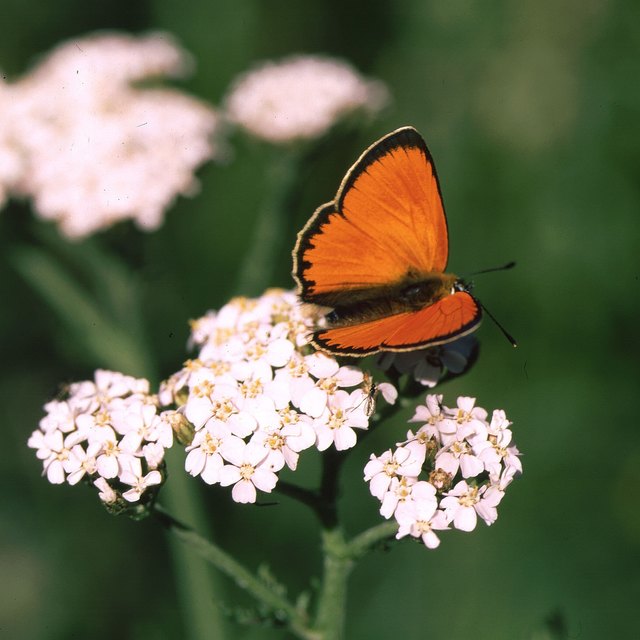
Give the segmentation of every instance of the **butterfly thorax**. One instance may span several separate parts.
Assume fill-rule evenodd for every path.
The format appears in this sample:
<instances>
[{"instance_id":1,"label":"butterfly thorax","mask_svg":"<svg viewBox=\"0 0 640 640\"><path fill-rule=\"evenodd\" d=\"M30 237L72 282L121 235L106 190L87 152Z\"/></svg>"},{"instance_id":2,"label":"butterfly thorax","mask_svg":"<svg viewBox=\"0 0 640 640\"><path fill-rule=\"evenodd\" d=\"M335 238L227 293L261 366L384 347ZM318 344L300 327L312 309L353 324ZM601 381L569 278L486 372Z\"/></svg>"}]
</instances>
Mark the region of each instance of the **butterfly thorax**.
<instances>
[{"instance_id":1,"label":"butterfly thorax","mask_svg":"<svg viewBox=\"0 0 640 640\"><path fill-rule=\"evenodd\" d=\"M348 326L402 313L417 311L432 304L453 293L462 283L454 274L435 273L418 275L408 274L406 278L397 283L363 289L343 290L330 304L334 309L325 316L326 325L332 328Z\"/></svg>"}]
</instances>

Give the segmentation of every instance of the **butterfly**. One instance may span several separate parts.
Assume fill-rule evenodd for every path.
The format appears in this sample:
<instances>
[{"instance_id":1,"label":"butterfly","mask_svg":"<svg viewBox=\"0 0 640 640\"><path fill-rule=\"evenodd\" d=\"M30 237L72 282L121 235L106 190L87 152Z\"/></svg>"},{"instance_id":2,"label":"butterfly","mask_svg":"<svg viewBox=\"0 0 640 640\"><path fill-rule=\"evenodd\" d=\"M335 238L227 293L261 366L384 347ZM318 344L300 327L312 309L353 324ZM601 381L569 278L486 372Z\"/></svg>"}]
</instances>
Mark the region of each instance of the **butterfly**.
<instances>
[{"instance_id":1,"label":"butterfly","mask_svg":"<svg viewBox=\"0 0 640 640\"><path fill-rule=\"evenodd\" d=\"M344 177L334 200L319 207L298 235L293 255L293 276L298 286L298 295L303 302L330 308L314 331L311 341L317 348L336 355L364 356L381 351L409 351L447 343L474 331L482 320L482 306L470 293L468 285L456 275L445 273L448 259L448 239L447 222L434 162L424 140L413 127L403 127L385 136L366 149Z\"/></svg>"}]
</instances>

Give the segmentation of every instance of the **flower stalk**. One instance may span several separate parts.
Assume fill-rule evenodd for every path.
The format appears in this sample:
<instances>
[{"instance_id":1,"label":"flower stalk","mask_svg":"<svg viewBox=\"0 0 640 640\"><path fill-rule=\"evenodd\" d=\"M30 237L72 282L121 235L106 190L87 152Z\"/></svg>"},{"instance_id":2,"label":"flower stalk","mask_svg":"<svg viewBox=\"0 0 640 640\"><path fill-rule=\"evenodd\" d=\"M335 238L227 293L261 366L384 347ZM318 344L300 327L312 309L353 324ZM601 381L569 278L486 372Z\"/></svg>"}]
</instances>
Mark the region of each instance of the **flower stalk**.
<instances>
[{"instance_id":1,"label":"flower stalk","mask_svg":"<svg viewBox=\"0 0 640 640\"><path fill-rule=\"evenodd\" d=\"M241 588L249 593L258 601L264 604L272 611L274 618L280 622L285 622L290 630L298 637L304 640L321 640L322 636L308 629L306 612L300 609L279 594L279 590L275 589L259 580L256 576L223 550L212 542L204 538L175 519L160 506L156 506L154 512L157 518L170 533L203 559L230 578Z\"/></svg>"},{"instance_id":2,"label":"flower stalk","mask_svg":"<svg viewBox=\"0 0 640 640\"><path fill-rule=\"evenodd\" d=\"M323 577L316 619L316 627L322 634L323 640L342 640L345 636L345 624L348 578L355 563L340 526L330 529L325 529L322 534L322 546L324 555L323 564Z\"/></svg>"}]
</instances>

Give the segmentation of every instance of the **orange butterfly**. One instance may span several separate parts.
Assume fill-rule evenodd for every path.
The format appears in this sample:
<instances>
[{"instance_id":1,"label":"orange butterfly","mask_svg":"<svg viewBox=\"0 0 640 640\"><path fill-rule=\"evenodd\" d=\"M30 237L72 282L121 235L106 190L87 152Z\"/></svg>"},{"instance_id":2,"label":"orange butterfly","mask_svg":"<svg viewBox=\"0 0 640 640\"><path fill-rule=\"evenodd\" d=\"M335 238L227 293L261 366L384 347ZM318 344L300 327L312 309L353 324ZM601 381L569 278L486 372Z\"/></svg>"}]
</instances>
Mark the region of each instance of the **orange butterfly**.
<instances>
[{"instance_id":1,"label":"orange butterfly","mask_svg":"<svg viewBox=\"0 0 640 640\"><path fill-rule=\"evenodd\" d=\"M447 223L435 166L425 142L413 127L404 127L387 135L368 148L346 174L334 200L318 208L298 236L294 253L293 273L302 302L333 308L324 318L324 325L313 333L312 343L318 348L337 355L363 356L382 351L408 351L450 342L475 330L481 322L482 306L469 292L467 285L455 275L444 273L448 258L448 240Z\"/></svg>"}]
</instances>

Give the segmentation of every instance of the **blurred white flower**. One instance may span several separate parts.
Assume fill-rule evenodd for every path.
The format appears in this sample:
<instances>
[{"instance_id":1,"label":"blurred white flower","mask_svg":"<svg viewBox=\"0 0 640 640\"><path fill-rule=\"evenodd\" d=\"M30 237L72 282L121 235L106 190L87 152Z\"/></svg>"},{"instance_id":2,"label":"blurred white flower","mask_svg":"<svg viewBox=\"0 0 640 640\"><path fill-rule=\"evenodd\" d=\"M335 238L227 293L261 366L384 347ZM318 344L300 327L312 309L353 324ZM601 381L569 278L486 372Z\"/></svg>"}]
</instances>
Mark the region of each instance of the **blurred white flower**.
<instances>
[{"instance_id":1,"label":"blurred white flower","mask_svg":"<svg viewBox=\"0 0 640 640\"><path fill-rule=\"evenodd\" d=\"M75 383L68 386L66 399L51 401L44 406L47 413L29 439L28 446L35 449L37 457L43 461L43 469L49 481L55 484L66 482L73 485L84 479L96 486L102 501L111 504L122 498L129 502L138 502L148 488L162 483L163 473L157 468L162 466L165 450L173 444L172 419L174 411L159 412L155 396L149 395L149 381L99 369L92 380Z\"/></svg>"},{"instance_id":2,"label":"blurred white flower","mask_svg":"<svg viewBox=\"0 0 640 640\"><path fill-rule=\"evenodd\" d=\"M475 528L478 515L488 526L497 520L497 507L504 495L505 489L522 470L518 449L512 444L511 424L501 410L495 410L489 423L487 411L475 405L475 398L459 397L455 409L442 405L442 395L427 395L425 405L418 406L410 422L423 424L416 433L409 431L406 441L378 456L372 455L364 470L364 480L369 482L370 492L381 502L380 513L385 518L394 517L399 524L397 539L409 535L418 538L429 548L436 548L440 541L434 530L446 530L451 523L457 530L470 531Z\"/></svg>"},{"instance_id":3,"label":"blurred white flower","mask_svg":"<svg viewBox=\"0 0 640 640\"><path fill-rule=\"evenodd\" d=\"M216 153L213 137L219 118L209 105L171 89L139 88L134 83L165 76L183 76L191 65L189 59L168 34L155 34L144 37L111 34L88 36L62 44L44 59L30 74L10 85L0 84L0 205L6 192L33 198L35 211L42 217L58 222L63 233L72 238L83 237L129 217L142 229L153 230L162 223L164 212L178 195L192 195L198 186L193 174L197 167Z\"/></svg>"},{"instance_id":4,"label":"blurred white flower","mask_svg":"<svg viewBox=\"0 0 640 640\"><path fill-rule=\"evenodd\" d=\"M381 82L364 79L351 65L342 61L320 56L300 55L277 62L267 62L239 77L232 87L226 101L227 118L255 136L273 143L285 143L300 139L309 139L321 136L343 116L357 110L376 112L387 102L387 90Z\"/></svg>"},{"instance_id":5,"label":"blurred white flower","mask_svg":"<svg viewBox=\"0 0 640 640\"><path fill-rule=\"evenodd\" d=\"M210 484L235 485L231 496L238 502L255 502L257 489L270 492L282 467L296 470L300 452L314 446L321 451L333 446L338 450L351 449L357 442L356 430L368 428L370 415L367 411L367 386L363 372L358 368L340 365L333 357L313 351L308 342L311 327L294 292L271 290L257 299L235 298L216 313L211 312L193 322L190 343L199 348L198 355L161 385L160 397L165 405L175 403L183 416L193 424L194 435L187 447L186 471ZM385 385L385 396L395 400L395 390L392 385Z\"/></svg>"},{"instance_id":6,"label":"blurred white flower","mask_svg":"<svg viewBox=\"0 0 640 640\"><path fill-rule=\"evenodd\" d=\"M13 135L14 122L9 116L12 105L13 93L5 81L0 77L0 208L4 205L9 193L16 185L23 169L22 155L18 147L14 144Z\"/></svg>"}]
</instances>

